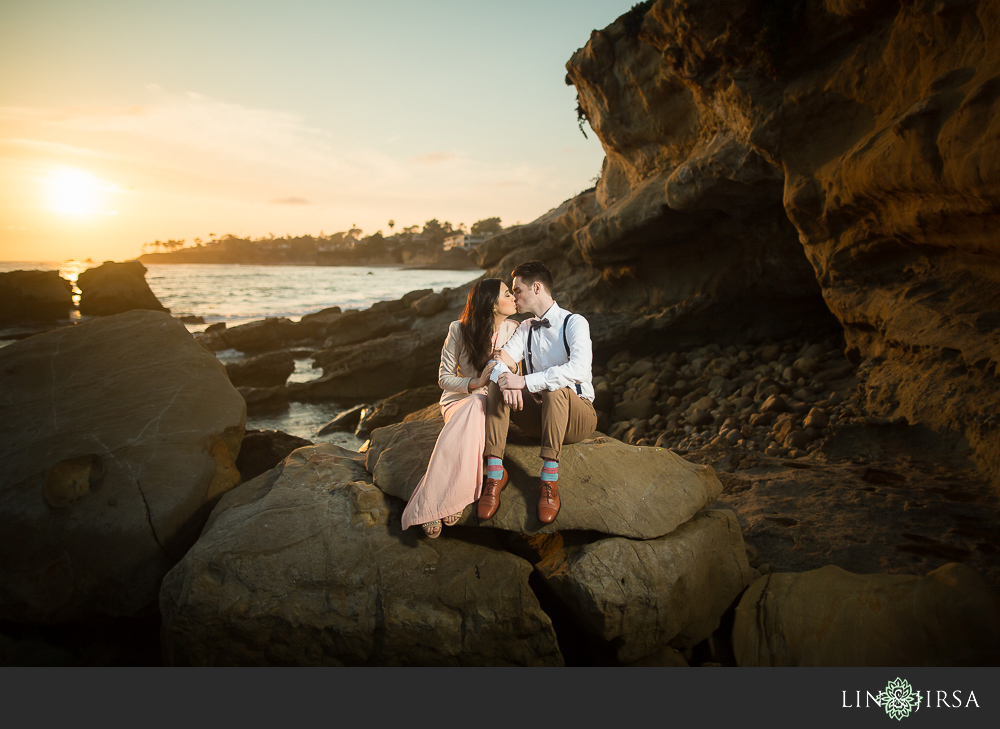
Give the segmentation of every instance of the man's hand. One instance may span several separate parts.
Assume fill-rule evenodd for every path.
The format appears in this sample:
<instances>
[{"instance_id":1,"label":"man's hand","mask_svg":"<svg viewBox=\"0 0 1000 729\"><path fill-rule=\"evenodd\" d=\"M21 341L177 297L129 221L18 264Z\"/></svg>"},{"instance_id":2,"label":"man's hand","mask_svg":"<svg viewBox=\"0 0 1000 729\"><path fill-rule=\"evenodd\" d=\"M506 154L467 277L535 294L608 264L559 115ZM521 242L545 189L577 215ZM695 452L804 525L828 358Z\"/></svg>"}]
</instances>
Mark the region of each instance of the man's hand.
<instances>
[{"instance_id":1,"label":"man's hand","mask_svg":"<svg viewBox=\"0 0 1000 729\"><path fill-rule=\"evenodd\" d=\"M519 391L525 387L525 378L521 376L517 375L512 372L503 372L498 379L498 383L503 390L517 390Z\"/></svg>"},{"instance_id":2,"label":"man's hand","mask_svg":"<svg viewBox=\"0 0 1000 729\"><path fill-rule=\"evenodd\" d=\"M523 404L522 393L520 389L503 389L502 392L504 401L511 409L519 411L523 409Z\"/></svg>"}]
</instances>

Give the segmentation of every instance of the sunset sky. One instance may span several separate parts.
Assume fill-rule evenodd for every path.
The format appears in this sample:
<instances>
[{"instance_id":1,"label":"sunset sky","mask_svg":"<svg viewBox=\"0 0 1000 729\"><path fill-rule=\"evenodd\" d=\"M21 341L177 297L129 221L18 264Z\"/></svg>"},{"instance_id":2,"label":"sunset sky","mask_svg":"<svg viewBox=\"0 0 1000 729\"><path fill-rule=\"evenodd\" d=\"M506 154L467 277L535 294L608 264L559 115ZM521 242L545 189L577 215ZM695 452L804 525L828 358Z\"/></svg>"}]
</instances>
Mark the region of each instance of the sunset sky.
<instances>
[{"instance_id":1,"label":"sunset sky","mask_svg":"<svg viewBox=\"0 0 1000 729\"><path fill-rule=\"evenodd\" d=\"M604 154L590 129L586 140L577 127L575 90L564 83L565 63L595 29L605 27L634 4L632 0L385 1L381 2L213 0L154 2L138 0L4 0L0 10L0 260L122 260L140 255L143 242L232 234L250 237L331 233L356 225L369 234L396 220L396 230L434 218L458 225L498 215L505 226L532 220L592 184Z\"/></svg>"}]
</instances>

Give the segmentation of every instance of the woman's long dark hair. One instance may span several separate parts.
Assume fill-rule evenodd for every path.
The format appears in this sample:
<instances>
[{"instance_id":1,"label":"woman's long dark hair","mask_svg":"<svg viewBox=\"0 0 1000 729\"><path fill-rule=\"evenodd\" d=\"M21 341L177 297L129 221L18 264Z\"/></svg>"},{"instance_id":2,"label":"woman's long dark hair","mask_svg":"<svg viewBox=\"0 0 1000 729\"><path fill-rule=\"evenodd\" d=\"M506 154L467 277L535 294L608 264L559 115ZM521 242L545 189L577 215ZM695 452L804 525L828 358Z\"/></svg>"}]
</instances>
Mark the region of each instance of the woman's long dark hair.
<instances>
[{"instance_id":1,"label":"woman's long dark hair","mask_svg":"<svg viewBox=\"0 0 1000 729\"><path fill-rule=\"evenodd\" d=\"M494 308L500 296L501 278L488 278L477 282L469 293L465 307L460 317L462 337L462 343L477 373L482 371L492 355L492 342L494 319Z\"/></svg>"}]
</instances>

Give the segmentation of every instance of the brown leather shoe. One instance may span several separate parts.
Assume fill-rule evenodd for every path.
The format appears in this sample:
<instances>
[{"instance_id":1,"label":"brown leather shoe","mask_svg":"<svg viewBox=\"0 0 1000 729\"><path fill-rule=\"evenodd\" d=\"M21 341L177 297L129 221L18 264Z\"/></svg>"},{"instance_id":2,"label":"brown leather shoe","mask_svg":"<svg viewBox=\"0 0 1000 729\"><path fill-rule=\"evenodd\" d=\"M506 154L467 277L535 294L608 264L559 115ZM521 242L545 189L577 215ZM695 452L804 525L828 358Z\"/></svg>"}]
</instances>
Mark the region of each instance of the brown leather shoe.
<instances>
[{"instance_id":1,"label":"brown leather shoe","mask_svg":"<svg viewBox=\"0 0 1000 729\"><path fill-rule=\"evenodd\" d=\"M560 509L561 504L558 489L558 481L549 481L539 480L539 495L537 507L537 513L539 521L546 524L550 523L554 521Z\"/></svg>"},{"instance_id":2,"label":"brown leather shoe","mask_svg":"<svg viewBox=\"0 0 1000 729\"><path fill-rule=\"evenodd\" d=\"M487 478L484 481L480 498L478 502L477 512L479 520L485 520L493 517L500 505L500 494L507 484L508 480L508 474L504 468L500 480Z\"/></svg>"}]
</instances>

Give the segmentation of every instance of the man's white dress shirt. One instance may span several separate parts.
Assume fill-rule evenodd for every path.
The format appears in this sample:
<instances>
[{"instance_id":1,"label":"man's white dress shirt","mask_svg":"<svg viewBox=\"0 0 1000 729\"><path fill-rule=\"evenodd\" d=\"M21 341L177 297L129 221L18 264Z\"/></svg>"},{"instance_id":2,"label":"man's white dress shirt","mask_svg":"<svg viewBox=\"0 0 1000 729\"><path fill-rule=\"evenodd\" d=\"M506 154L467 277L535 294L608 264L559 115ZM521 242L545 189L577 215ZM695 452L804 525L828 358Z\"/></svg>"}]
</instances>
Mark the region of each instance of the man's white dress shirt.
<instances>
[{"instance_id":1,"label":"man's white dress shirt","mask_svg":"<svg viewBox=\"0 0 1000 729\"><path fill-rule=\"evenodd\" d=\"M566 387L576 390L576 385L580 384L580 396L592 402L595 396L592 381L592 346L589 323L583 315L571 315L566 326L566 337L570 350L568 358L563 339L563 323L571 313L561 308L554 302L541 318L549 320L549 327L538 327L531 332L531 351L530 362L527 353L528 333L531 328L531 322L538 321L538 317L523 321L502 349L515 362L525 359L528 374L524 376L527 390L534 393L546 390L553 391ZM491 380L497 382L500 374L511 371L500 360L491 374Z\"/></svg>"}]
</instances>

